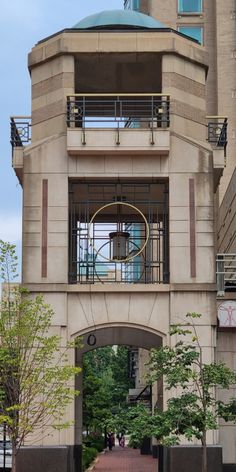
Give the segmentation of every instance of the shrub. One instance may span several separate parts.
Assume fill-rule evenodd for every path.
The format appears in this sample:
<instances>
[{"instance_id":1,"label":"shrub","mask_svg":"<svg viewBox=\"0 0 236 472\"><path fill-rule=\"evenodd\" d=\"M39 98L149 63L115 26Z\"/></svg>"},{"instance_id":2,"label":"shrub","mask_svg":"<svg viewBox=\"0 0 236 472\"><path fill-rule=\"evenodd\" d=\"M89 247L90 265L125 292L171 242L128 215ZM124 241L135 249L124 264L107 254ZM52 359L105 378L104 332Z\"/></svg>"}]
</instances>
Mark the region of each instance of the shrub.
<instances>
[{"instance_id":1,"label":"shrub","mask_svg":"<svg viewBox=\"0 0 236 472\"><path fill-rule=\"evenodd\" d=\"M128 445L128 447L135 449L139 448L140 446L140 440L136 439L131 437L129 440Z\"/></svg>"},{"instance_id":2,"label":"shrub","mask_svg":"<svg viewBox=\"0 0 236 472\"><path fill-rule=\"evenodd\" d=\"M96 448L98 452L99 452L103 451L104 447L104 437L99 435L100 436L94 435L89 435L83 439L83 443L88 447Z\"/></svg>"},{"instance_id":3,"label":"shrub","mask_svg":"<svg viewBox=\"0 0 236 472\"><path fill-rule=\"evenodd\" d=\"M83 472L88 468L91 463L96 457L98 452L97 449L83 445L82 463L82 468Z\"/></svg>"}]
</instances>

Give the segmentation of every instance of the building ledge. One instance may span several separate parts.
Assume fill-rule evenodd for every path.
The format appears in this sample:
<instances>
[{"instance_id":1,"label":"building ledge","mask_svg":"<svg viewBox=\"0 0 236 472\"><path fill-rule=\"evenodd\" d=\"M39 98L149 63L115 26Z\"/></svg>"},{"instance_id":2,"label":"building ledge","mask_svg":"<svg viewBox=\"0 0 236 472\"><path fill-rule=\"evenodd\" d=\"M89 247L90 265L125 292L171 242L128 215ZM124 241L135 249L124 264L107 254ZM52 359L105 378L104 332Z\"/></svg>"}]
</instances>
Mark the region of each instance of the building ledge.
<instances>
[{"instance_id":1,"label":"building ledge","mask_svg":"<svg viewBox=\"0 0 236 472\"><path fill-rule=\"evenodd\" d=\"M14 149L13 147L12 161L12 165L16 175L21 185L22 185L23 177L23 161L24 147L15 147Z\"/></svg>"},{"instance_id":2,"label":"building ledge","mask_svg":"<svg viewBox=\"0 0 236 472\"><path fill-rule=\"evenodd\" d=\"M64 292L71 293L116 292L121 292L125 293L134 292L142 292L149 293L153 292L158 293L165 293L177 291L190 292L216 292L216 284L200 283L192 283L158 284L111 284L107 283L89 284L64 284L60 283L56 284L52 283L42 283L28 284L26 283L21 285L26 288L31 292Z\"/></svg>"},{"instance_id":3,"label":"building ledge","mask_svg":"<svg viewBox=\"0 0 236 472\"><path fill-rule=\"evenodd\" d=\"M213 166L214 186L214 191L216 191L219 185L221 177L222 177L224 169L226 165L226 161L225 152L223 148L217 148L213 149Z\"/></svg>"},{"instance_id":4,"label":"building ledge","mask_svg":"<svg viewBox=\"0 0 236 472\"><path fill-rule=\"evenodd\" d=\"M102 128L98 129L89 128L84 130L76 128L68 128L67 133L67 150L69 155L86 154L104 154L104 152L114 153L135 154L154 154L168 155L170 148L170 134L169 129L131 129L124 128L119 130L117 129Z\"/></svg>"}]
</instances>

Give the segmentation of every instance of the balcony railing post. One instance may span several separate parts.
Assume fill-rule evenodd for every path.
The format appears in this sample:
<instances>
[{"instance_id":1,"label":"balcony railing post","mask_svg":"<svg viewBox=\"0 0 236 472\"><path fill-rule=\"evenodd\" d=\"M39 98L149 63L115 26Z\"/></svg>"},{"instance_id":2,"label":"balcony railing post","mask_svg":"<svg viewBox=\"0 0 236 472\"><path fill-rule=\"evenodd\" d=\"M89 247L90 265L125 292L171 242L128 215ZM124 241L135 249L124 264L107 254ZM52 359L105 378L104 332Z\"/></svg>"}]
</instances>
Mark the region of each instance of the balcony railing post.
<instances>
[{"instance_id":1,"label":"balcony railing post","mask_svg":"<svg viewBox=\"0 0 236 472\"><path fill-rule=\"evenodd\" d=\"M122 116L122 103L119 96L117 96L117 100L115 102L115 119L117 119L117 134L116 145L120 146L120 120Z\"/></svg>"},{"instance_id":2,"label":"balcony railing post","mask_svg":"<svg viewBox=\"0 0 236 472\"><path fill-rule=\"evenodd\" d=\"M118 97L119 107L119 120L122 119L122 113L123 115L122 108L122 98Z\"/></svg>"},{"instance_id":3,"label":"balcony railing post","mask_svg":"<svg viewBox=\"0 0 236 472\"><path fill-rule=\"evenodd\" d=\"M167 99L169 99L165 96L163 96L161 101L162 115L162 123L161 127L163 128L167 128L168 126L168 108Z\"/></svg>"},{"instance_id":4,"label":"balcony railing post","mask_svg":"<svg viewBox=\"0 0 236 472\"><path fill-rule=\"evenodd\" d=\"M82 116L82 145L86 145L86 141L85 126L86 109L86 98L84 95L83 99Z\"/></svg>"},{"instance_id":5,"label":"balcony railing post","mask_svg":"<svg viewBox=\"0 0 236 472\"><path fill-rule=\"evenodd\" d=\"M68 95L67 100L66 114L67 118L67 127L70 127L71 123L70 117L71 113L71 99Z\"/></svg>"},{"instance_id":6,"label":"balcony railing post","mask_svg":"<svg viewBox=\"0 0 236 472\"><path fill-rule=\"evenodd\" d=\"M155 144L154 139L154 122L153 124L154 116L154 98L152 95L151 100L151 145L154 145Z\"/></svg>"},{"instance_id":7,"label":"balcony railing post","mask_svg":"<svg viewBox=\"0 0 236 472\"><path fill-rule=\"evenodd\" d=\"M120 130L119 125L120 127L119 121L118 119L117 128L117 134L116 145L120 145Z\"/></svg>"},{"instance_id":8,"label":"balcony railing post","mask_svg":"<svg viewBox=\"0 0 236 472\"><path fill-rule=\"evenodd\" d=\"M224 296L225 292L225 266L224 255L220 254L217 257L217 265L216 269L217 277L217 294L219 297Z\"/></svg>"}]
</instances>

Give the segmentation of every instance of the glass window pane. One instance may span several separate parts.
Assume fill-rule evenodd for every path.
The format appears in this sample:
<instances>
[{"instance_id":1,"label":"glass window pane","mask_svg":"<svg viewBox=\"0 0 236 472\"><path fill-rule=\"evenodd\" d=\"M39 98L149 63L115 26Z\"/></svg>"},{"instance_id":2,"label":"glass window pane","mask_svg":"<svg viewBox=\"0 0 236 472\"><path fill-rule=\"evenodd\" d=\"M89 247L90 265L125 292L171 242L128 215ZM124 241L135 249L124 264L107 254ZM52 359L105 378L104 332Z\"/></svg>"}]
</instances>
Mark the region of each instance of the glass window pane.
<instances>
[{"instance_id":1,"label":"glass window pane","mask_svg":"<svg viewBox=\"0 0 236 472\"><path fill-rule=\"evenodd\" d=\"M124 7L125 9L129 9L137 11L141 10L140 9L140 0L125 0L124 3Z\"/></svg>"},{"instance_id":2,"label":"glass window pane","mask_svg":"<svg viewBox=\"0 0 236 472\"><path fill-rule=\"evenodd\" d=\"M138 10L140 9L140 0L133 0L132 5L132 9L137 11Z\"/></svg>"},{"instance_id":3,"label":"glass window pane","mask_svg":"<svg viewBox=\"0 0 236 472\"><path fill-rule=\"evenodd\" d=\"M199 26L185 26L183 27L179 27L178 30L182 33L189 36L194 39L196 39L201 45L203 42L203 28Z\"/></svg>"},{"instance_id":4,"label":"glass window pane","mask_svg":"<svg viewBox=\"0 0 236 472\"><path fill-rule=\"evenodd\" d=\"M202 12L202 0L178 0L178 11L181 12Z\"/></svg>"}]
</instances>

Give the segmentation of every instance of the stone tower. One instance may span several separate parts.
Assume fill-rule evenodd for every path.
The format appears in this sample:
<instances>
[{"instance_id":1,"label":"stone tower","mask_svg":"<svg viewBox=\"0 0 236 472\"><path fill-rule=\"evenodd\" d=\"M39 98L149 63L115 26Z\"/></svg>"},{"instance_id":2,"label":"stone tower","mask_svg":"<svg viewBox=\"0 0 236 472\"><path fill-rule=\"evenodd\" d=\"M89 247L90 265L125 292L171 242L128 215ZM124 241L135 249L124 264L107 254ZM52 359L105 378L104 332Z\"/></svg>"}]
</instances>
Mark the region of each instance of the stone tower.
<instances>
[{"instance_id":1,"label":"stone tower","mask_svg":"<svg viewBox=\"0 0 236 472\"><path fill-rule=\"evenodd\" d=\"M215 250L213 201L224 166L224 141L217 141L215 149L207 141L208 131L214 135L214 126L209 128L206 118L205 84L208 67L208 54L199 44L148 16L128 10L124 11L106 11L83 20L70 29L59 32L39 42L29 54L29 67L32 83L32 115L30 124L12 119L13 166L23 188L23 283L33 294L42 293L55 310L53 330L66 341L82 335L84 342L84 350L76 353L75 362L79 362L84 351L107 345L124 344L146 349L168 343L169 324L182 320L187 311L197 311L204 314L197 328L206 360L214 360L216 322ZM61 464L61 471L72 472L79 469L82 439L82 394L67 412L67 419L75 419L75 426L64 432L50 432L39 448L35 446L23 450L22 457L32 456L35 460L33 469L41 472L49 464ZM25 134L31 124L31 142ZM212 437L208 440L214 443L218 438Z\"/></svg>"}]
</instances>

